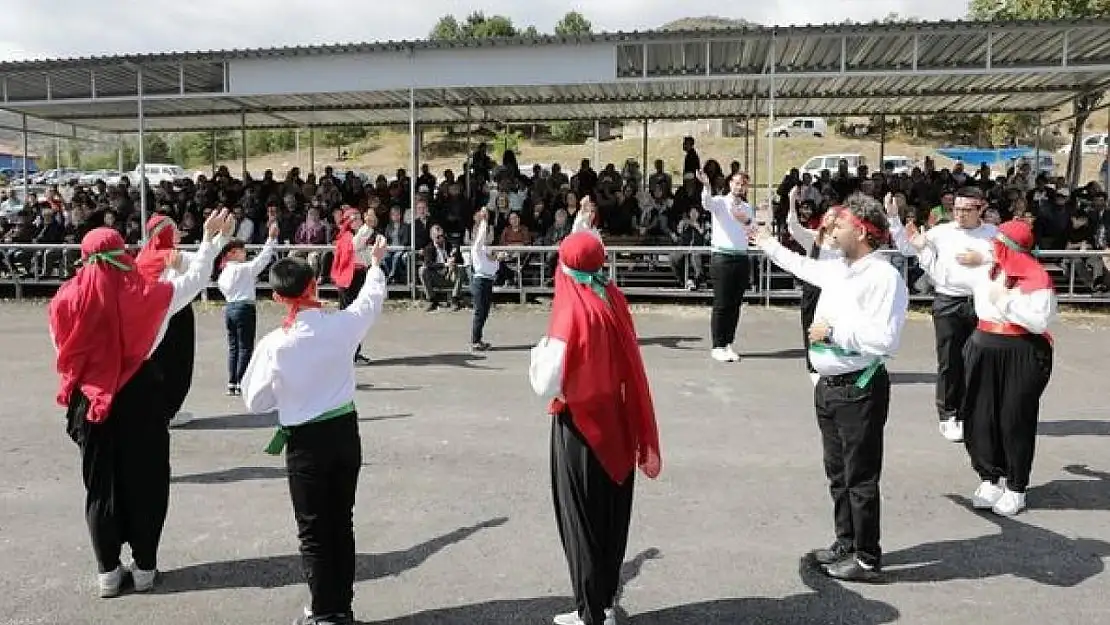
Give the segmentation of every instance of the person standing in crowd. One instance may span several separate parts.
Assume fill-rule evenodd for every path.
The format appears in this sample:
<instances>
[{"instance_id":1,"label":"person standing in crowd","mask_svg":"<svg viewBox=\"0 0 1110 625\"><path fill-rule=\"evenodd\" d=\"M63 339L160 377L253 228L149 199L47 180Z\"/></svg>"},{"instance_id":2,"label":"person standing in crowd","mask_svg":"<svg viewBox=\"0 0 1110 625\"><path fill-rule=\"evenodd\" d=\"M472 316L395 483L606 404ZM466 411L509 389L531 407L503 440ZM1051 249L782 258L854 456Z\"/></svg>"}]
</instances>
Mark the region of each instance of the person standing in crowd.
<instances>
[{"instance_id":1,"label":"person standing in crowd","mask_svg":"<svg viewBox=\"0 0 1110 625\"><path fill-rule=\"evenodd\" d=\"M80 449L86 498L85 513L98 568L98 586L100 597L118 596L125 572L130 572L136 592L150 592L156 579L158 548L169 502L170 467L168 429L174 396L166 390L174 382L164 375L154 354L178 312L187 307L208 281L216 251L212 238L230 225L226 209L213 215L204 223L204 239L183 273L167 280L149 279L125 250L124 238L114 229L103 227L90 231L81 242L82 268L57 291L49 306L49 331L57 353L56 367L61 379L56 401L67 408L67 432ZM133 562L125 568L120 559L123 544L130 544Z\"/></svg>"},{"instance_id":2,"label":"person standing in crowd","mask_svg":"<svg viewBox=\"0 0 1110 625\"><path fill-rule=\"evenodd\" d=\"M797 212L797 200L802 188L800 183L791 189L788 195L789 208L786 217L787 230L790 235L803 249L808 250L808 257L817 260L827 260L839 257L839 252L830 245L827 236L834 224L839 207L830 207L821 218L820 225L816 230L812 230L800 221ZM805 361L812 383L816 386L820 376L813 367L808 350L809 341L808 337L809 329L812 323L821 291L819 287L803 280L801 286L800 312L803 341L803 346L806 351Z\"/></svg>"},{"instance_id":3,"label":"person standing in crowd","mask_svg":"<svg viewBox=\"0 0 1110 625\"><path fill-rule=\"evenodd\" d=\"M822 440L824 463L833 501L836 539L829 548L814 551L809 555L831 577L851 581L877 581L881 579L880 515L880 476L883 462L884 430L889 411L890 379L884 364L897 351L908 308L908 290L899 272L877 251L889 240L888 223L882 206L872 198L856 193L846 199L828 236L831 245L842 253L842 259L814 260L795 253L776 242L768 229L762 228L752 238L775 264L822 290L809 332L811 362L820 376L813 398Z\"/></svg>"},{"instance_id":4,"label":"person standing in crowd","mask_svg":"<svg viewBox=\"0 0 1110 625\"><path fill-rule=\"evenodd\" d=\"M966 423L965 443L973 468L982 481L972 497L974 507L1005 516L1015 515L1026 507L1026 493L1033 463L1041 397L1049 382L1053 363L1053 344L1048 329L1058 313L1052 278L1032 254L1035 242L1033 228L1021 220L1012 220L1001 225L993 241L992 262L974 271L945 270L943 252L937 242L919 234L912 240L923 266L940 279L936 284L971 289L978 323L963 352L966 389L960 411ZM1005 486L998 485L1005 478Z\"/></svg>"},{"instance_id":5,"label":"person standing in crowd","mask_svg":"<svg viewBox=\"0 0 1110 625\"><path fill-rule=\"evenodd\" d=\"M367 267L363 260L359 243L365 244L367 239L366 235L356 238L363 225L362 213L357 209L349 206L342 211L335 241L334 259L331 268L331 279L338 289L340 307L345 308L353 302L355 297L362 289L367 273ZM358 344L353 357L356 364L369 364L370 360L361 354L361 343Z\"/></svg>"},{"instance_id":6,"label":"person standing in crowd","mask_svg":"<svg viewBox=\"0 0 1110 625\"><path fill-rule=\"evenodd\" d=\"M979 188L968 187L960 190L952 204L952 220L940 223L925 232L925 241L940 254L930 265L921 265L934 284L936 292L932 304L937 364L936 401L942 437L954 443L964 440L964 425L960 410L965 394L964 346L976 327L977 319L970 286L964 286L966 278L945 278L951 275L978 271L978 267L991 262L992 242L998 228L982 221L981 215L986 204ZM908 256L918 256L918 250L907 241L917 232L914 226L903 228L892 196L887 194L885 201L893 238L900 252Z\"/></svg>"},{"instance_id":7,"label":"person standing in crowd","mask_svg":"<svg viewBox=\"0 0 1110 625\"><path fill-rule=\"evenodd\" d=\"M225 320L228 344L228 375L227 396L241 396L240 382L253 353L256 331L256 279L272 262L280 233L277 223L271 221L268 231L268 237L262 250L253 260L247 262L245 244L238 239L225 244L217 258L216 264L218 271L217 285L225 299Z\"/></svg>"},{"instance_id":8,"label":"person standing in crowd","mask_svg":"<svg viewBox=\"0 0 1110 625\"><path fill-rule=\"evenodd\" d=\"M577 611L555 617L556 625L614 625L613 609L628 538L636 466L653 480L661 473L662 463L653 403L631 313L622 292L607 279L604 269L606 254L600 238L586 230L569 235L559 247L560 264L556 274L555 292L548 332L531 351L530 378L533 391L548 403L552 419L551 466L556 519L570 572Z\"/></svg>"},{"instance_id":9,"label":"person standing in crowd","mask_svg":"<svg viewBox=\"0 0 1110 625\"><path fill-rule=\"evenodd\" d=\"M277 456L284 448L289 486L297 526L304 571L312 599L295 625L354 625L352 609L356 556L352 515L362 458L358 420L354 398L356 382L351 356L380 314L389 288L380 264L388 249L385 237L375 237L366 281L350 304L337 313L325 313L316 297L315 271L305 260L291 257L278 260L271 269L269 281L277 301L289 309L281 327L267 334L260 342L243 377L243 399L250 413L277 411L280 425L265 452Z\"/></svg>"},{"instance_id":10,"label":"person standing in crowd","mask_svg":"<svg viewBox=\"0 0 1110 625\"><path fill-rule=\"evenodd\" d=\"M489 226L489 211L483 208L476 213L475 218L477 223L472 238L471 260L472 272L470 283L471 293L474 310L471 333L471 348L476 351L487 351L491 345L483 340L484 329L492 304L493 287L503 253L500 258L489 251L488 246L494 235Z\"/></svg>"},{"instance_id":11,"label":"person standing in crowd","mask_svg":"<svg viewBox=\"0 0 1110 625\"><path fill-rule=\"evenodd\" d=\"M743 298L750 282L750 267L748 255L749 229L753 223L755 210L747 201L749 181L747 173L736 173L729 178L729 194L725 196L713 196L707 174L699 170L696 175L702 186L702 205L711 215L711 238L712 256L710 274L713 285L713 307L711 315L712 359L721 362L736 362L740 359L733 346L737 329L740 321Z\"/></svg>"}]
</instances>

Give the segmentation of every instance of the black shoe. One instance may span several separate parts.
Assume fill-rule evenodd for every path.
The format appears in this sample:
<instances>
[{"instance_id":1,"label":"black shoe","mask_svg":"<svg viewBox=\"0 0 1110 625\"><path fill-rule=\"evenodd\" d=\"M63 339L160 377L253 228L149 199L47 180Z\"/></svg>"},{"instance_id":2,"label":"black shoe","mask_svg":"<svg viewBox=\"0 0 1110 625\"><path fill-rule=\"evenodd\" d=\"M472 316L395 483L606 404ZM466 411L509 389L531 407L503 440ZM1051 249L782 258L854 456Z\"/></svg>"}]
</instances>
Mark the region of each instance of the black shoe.
<instances>
[{"instance_id":1,"label":"black shoe","mask_svg":"<svg viewBox=\"0 0 1110 625\"><path fill-rule=\"evenodd\" d=\"M292 625L354 625L355 621L352 612L325 616L314 616L308 613L307 608L306 613L294 620Z\"/></svg>"},{"instance_id":2,"label":"black shoe","mask_svg":"<svg viewBox=\"0 0 1110 625\"><path fill-rule=\"evenodd\" d=\"M436 311L439 307L438 302L432 301L434 302L429 303L429 304L426 309L426 312L432 312Z\"/></svg>"},{"instance_id":3,"label":"black shoe","mask_svg":"<svg viewBox=\"0 0 1110 625\"><path fill-rule=\"evenodd\" d=\"M863 565L853 553L835 563L824 565L823 570L828 576L839 580L853 582L876 583L881 581L880 570L878 566L868 568Z\"/></svg>"},{"instance_id":4,"label":"black shoe","mask_svg":"<svg viewBox=\"0 0 1110 625\"><path fill-rule=\"evenodd\" d=\"M476 352L482 352L486 351L490 349L490 344L482 341L471 344L471 349Z\"/></svg>"},{"instance_id":5,"label":"black shoe","mask_svg":"<svg viewBox=\"0 0 1110 625\"><path fill-rule=\"evenodd\" d=\"M810 557L817 563L821 565L829 565L840 561L852 553L852 549L840 542L836 542L826 549L820 549L810 552Z\"/></svg>"},{"instance_id":6,"label":"black shoe","mask_svg":"<svg viewBox=\"0 0 1110 625\"><path fill-rule=\"evenodd\" d=\"M459 300L453 300L452 310L456 312L463 310L463 306L461 301Z\"/></svg>"},{"instance_id":7,"label":"black shoe","mask_svg":"<svg viewBox=\"0 0 1110 625\"><path fill-rule=\"evenodd\" d=\"M361 354L360 354L355 357L354 362L357 365L367 365L371 364L371 360L367 357Z\"/></svg>"}]
</instances>

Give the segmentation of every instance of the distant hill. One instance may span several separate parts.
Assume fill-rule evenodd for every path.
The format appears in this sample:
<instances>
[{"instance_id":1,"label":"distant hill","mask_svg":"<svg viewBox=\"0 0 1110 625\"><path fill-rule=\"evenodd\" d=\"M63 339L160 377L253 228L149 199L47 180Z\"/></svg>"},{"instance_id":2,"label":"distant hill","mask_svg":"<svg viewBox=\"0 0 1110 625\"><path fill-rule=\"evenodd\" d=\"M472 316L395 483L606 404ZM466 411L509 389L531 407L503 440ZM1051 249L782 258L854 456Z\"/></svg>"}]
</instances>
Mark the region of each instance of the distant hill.
<instances>
[{"instance_id":1,"label":"distant hill","mask_svg":"<svg viewBox=\"0 0 1110 625\"><path fill-rule=\"evenodd\" d=\"M666 31L722 30L727 29L736 29L763 26L760 24L742 19L737 19L714 16L704 16L702 17L691 17L683 18L669 22L661 26L657 30Z\"/></svg>"}]
</instances>

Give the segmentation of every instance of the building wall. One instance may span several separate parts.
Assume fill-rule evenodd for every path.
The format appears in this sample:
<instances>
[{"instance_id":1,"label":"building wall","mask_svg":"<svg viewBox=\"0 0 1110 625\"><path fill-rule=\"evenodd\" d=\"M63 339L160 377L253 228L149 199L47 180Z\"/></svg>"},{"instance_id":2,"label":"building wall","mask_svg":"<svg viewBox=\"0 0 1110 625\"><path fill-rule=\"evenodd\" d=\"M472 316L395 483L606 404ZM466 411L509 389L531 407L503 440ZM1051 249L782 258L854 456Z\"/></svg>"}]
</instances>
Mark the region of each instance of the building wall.
<instances>
[{"instance_id":1,"label":"building wall","mask_svg":"<svg viewBox=\"0 0 1110 625\"><path fill-rule=\"evenodd\" d=\"M0 152L0 169L5 169L22 170L23 166L23 159L22 155L17 155ZM37 171L37 165L34 158L28 158L28 167L29 171Z\"/></svg>"},{"instance_id":2,"label":"building wall","mask_svg":"<svg viewBox=\"0 0 1110 625\"><path fill-rule=\"evenodd\" d=\"M709 119L705 120L669 121L654 121L648 123L648 132L649 138L681 138L686 136L713 138L743 136L743 121L730 119ZM642 136L642 122L630 122L625 125L623 134L624 138L634 138Z\"/></svg>"}]
</instances>

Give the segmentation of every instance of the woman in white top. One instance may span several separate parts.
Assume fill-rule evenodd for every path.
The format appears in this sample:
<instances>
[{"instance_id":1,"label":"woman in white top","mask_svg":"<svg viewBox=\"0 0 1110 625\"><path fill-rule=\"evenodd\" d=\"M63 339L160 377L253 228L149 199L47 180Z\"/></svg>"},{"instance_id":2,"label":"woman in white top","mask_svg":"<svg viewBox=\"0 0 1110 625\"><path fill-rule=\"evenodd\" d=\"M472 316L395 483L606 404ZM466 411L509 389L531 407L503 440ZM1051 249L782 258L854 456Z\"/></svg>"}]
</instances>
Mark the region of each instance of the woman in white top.
<instances>
[{"instance_id":1,"label":"woman in white top","mask_svg":"<svg viewBox=\"0 0 1110 625\"><path fill-rule=\"evenodd\" d=\"M489 223L489 209L480 209L475 216L476 225L472 238L471 258L472 274L470 282L471 293L474 310L471 333L471 348L476 351L486 351L491 346L483 340L484 327L489 315L492 304L493 285L501 262L505 257L504 253L496 254L487 249L493 238L493 231Z\"/></svg>"},{"instance_id":2,"label":"woman in white top","mask_svg":"<svg viewBox=\"0 0 1110 625\"><path fill-rule=\"evenodd\" d=\"M272 262L279 231L276 223L270 223L267 240L259 255L247 262L245 244L240 240L233 240L223 247L217 259L216 265L218 273L217 285L225 299L225 315L228 345L228 373L227 396L241 396L241 380L253 353L256 334L256 279Z\"/></svg>"},{"instance_id":3,"label":"woman in white top","mask_svg":"<svg viewBox=\"0 0 1110 625\"><path fill-rule=\"evenodd\" d=\"M826 240L826 235L833 227L838 211L835 207L827 209L817 229L812 230L801 223L797 214L798 197L804 187L796 186L788 194L789 206L786 221L788 233L806 252L809 257L818 260L837 258L840 254ZM821 290L818 286L802 280L802 294L800 302L800 311L806 367L812 383L816 385L819 377L811 362L808 348L809 344L808 333L814 317Z\"/></svg>"}]
</instances>

